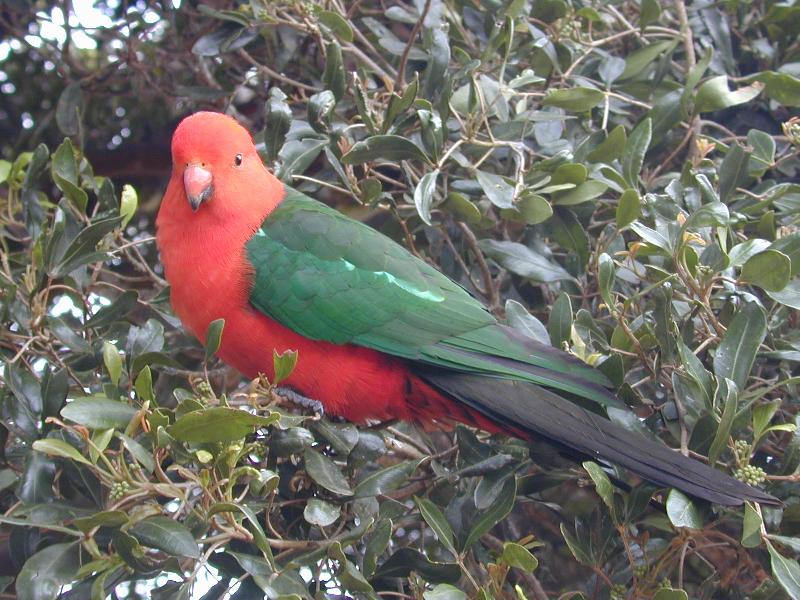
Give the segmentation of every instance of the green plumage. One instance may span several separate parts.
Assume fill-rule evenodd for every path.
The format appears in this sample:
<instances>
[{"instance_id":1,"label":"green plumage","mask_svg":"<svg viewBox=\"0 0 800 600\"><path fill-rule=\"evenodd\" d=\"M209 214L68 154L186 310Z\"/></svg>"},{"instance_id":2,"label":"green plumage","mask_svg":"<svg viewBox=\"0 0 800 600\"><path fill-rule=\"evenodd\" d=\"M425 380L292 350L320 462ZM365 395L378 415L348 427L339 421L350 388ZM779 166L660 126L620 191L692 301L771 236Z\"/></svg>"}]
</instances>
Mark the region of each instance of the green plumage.
<instances>
[{"instance_id":1,"label":"green plumage","mask_svg":"<svg viewBox=\"0 0 800 600\"><path fill-rule=\"evenodd\" d=\"M253 306L274 320L311 339L364 346L418 363L457 371L527 381L577 395L607 406L624 406L604 388L609 384L600 372L559 351L519 335L499 323L482 305L454 282L381 233L288 187L286 197L247 244L247 255L256 273L250 299Z\"/></svg>"}]
</instances>

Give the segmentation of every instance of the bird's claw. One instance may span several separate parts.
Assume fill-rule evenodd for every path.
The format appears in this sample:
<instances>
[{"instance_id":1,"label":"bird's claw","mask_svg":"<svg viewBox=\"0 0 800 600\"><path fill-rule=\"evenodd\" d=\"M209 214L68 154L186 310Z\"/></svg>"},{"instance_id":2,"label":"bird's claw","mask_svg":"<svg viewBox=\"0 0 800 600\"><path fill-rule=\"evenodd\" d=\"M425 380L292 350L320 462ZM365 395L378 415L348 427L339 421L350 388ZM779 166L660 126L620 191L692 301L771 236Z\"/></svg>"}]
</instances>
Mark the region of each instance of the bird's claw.
<instances>
[{"instance_id":1,"label":"bird's claw","mask_svg":"<svg viewBox=\"0 0 800 600\"><path fill-rule=\"evenodd\" d=\"M321 417L324 415L324 406L320 401L307 397L287 387L278 387L274 390L277 394L285 398L291 402L305 408L310 409Z\"/></svg>"}]
</instances>

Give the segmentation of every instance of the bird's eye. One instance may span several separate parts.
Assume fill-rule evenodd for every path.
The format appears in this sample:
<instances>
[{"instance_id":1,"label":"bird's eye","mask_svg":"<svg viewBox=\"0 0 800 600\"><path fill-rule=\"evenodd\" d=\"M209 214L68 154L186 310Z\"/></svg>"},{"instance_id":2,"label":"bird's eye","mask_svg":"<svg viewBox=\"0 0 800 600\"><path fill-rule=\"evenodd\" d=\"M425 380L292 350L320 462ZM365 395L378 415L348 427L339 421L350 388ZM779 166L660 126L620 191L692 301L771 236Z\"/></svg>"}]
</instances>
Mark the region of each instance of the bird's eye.
<instances>
[{"instance_id":1,"label":"bird's eye","mask_svg":"<svg viewBox=\"0 0 800 600\"><path fill-rule=\"evenodd\" d=\"M234 165L238 167L239 165L240 167L243 161L243 155L238 153L235 157L234 161Z\"/></svg>"}]
</instances>

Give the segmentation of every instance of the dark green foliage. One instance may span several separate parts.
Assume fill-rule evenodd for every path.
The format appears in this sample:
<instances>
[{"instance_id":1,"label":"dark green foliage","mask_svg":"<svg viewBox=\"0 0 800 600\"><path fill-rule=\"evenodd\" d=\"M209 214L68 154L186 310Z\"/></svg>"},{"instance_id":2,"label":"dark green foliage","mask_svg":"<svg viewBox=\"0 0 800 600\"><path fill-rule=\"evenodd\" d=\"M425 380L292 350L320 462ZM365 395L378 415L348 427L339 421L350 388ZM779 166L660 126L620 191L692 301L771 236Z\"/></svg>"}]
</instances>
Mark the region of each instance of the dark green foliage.
<instances>
[{"instance_id":1,"label":"dark green foliage","mask_svg":"<svg viewBox=\"0 0 800 600\"><path fill-rule=\"evenodd\" d=\"M98 3L93 17L71 15L67 43L56 32L66 7L16 1L2 3L0 54L0 500L0 593L19 598L123 598L233 598L409 597L436 600L511 598L799 598L798 387L800 286L798 8L790 2L588 1L581 0L357 2L227 1L210 3ZM302 415L284 406L268 381L245 386L212 356L224 326L209 332L209 353L185 335L171 313L152 237L155 208L169 172L169 137L180 116L198 109L228 110L253 131L263 157L285 183L380 230L462 285L523 335L563 348L602 371L641 419L611 408L611 415L782 499L784 507L721 509L673 492L655 490L618 470L566 461L547 447L523 443L458 427L453 432L425 432L409 426L365 427ZM302 356L276 356L277 371L284 376Z\"/></svg>"}]
</instances>

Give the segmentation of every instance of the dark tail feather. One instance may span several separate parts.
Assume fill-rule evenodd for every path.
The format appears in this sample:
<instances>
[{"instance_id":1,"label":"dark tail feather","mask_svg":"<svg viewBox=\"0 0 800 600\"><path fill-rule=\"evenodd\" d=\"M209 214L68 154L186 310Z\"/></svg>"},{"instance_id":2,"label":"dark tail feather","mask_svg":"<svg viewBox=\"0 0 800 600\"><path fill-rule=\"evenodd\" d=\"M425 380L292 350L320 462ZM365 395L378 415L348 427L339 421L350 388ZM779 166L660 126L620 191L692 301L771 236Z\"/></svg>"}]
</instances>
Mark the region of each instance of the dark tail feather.
<instances>
[{"instance_id":1,"label":"dark tail feather","mask_svg":"<svg viewBox=\"0 0 800 600\"><path fill-rule=\"evenodd\" d=\"M698 461L685 457L667 446L632 432L598 415L591 413L545 389L526 382L444 371L422 366L415 368L417 375L443 393L479 412L498 424L513 430L525 430L572 452L621 466L660 486L673 487L694 496L723 505L740 505L745 501L776 505L782 504L775 497L743 483Z\"/></svg>"}]
</instances>

